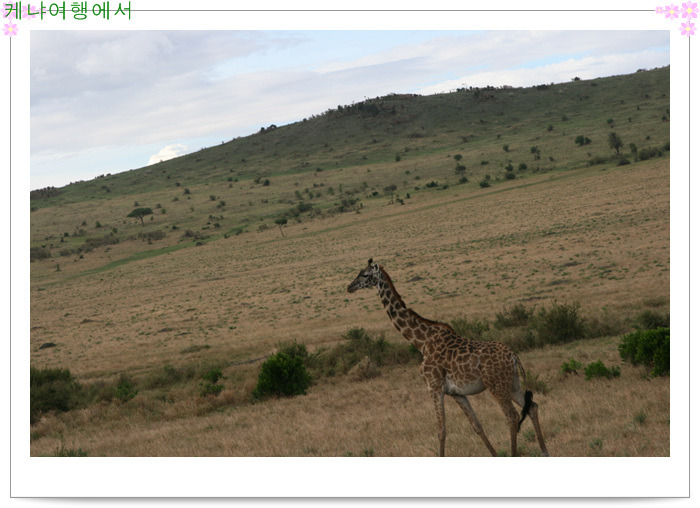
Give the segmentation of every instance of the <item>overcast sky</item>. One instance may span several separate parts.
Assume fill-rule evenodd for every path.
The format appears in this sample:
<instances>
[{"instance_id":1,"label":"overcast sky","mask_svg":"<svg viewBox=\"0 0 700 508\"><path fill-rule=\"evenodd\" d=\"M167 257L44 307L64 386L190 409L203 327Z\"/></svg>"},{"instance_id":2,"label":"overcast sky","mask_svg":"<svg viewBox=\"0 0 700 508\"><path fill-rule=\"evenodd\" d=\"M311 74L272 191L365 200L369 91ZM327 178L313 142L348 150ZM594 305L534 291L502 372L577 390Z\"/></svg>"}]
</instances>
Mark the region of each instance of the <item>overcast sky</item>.
<instances>
[{"instance_id":1,"label":"overcast sky","mask_svg":"<svg viewBox=\"0 0 700 508\"><path fill-rule=\"evenodd\" d=\"M535 32L333 31L35 31L31 37L31 188L58 186L104 174L128 170L256 132L263 126L287 124L341 105L391 93L433 94L467 86L524 86L629 73L670 64L669 31L539 31Z\"/></svg>"}]
</instances>

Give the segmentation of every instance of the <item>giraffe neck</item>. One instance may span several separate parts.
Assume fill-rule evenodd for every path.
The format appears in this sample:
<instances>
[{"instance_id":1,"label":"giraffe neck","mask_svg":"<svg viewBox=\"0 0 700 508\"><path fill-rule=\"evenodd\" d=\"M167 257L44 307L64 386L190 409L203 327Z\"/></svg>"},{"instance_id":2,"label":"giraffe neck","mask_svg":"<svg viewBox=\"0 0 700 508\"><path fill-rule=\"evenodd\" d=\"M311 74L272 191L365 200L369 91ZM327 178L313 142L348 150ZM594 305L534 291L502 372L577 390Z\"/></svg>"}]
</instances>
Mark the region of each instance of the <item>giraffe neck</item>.
<instances>
[{"instance_id":1,"label":"giraffe neck","mask_svg":"<svg viewBox=\"0 0 700 508\"><path fill-rule=\"evenodd\" d=\"M429 320L423 318L411 309L407 308L401 297L396 290L388 274L380 267L382 275L377 286L379 295L390 319L398 331L418 349L422 351L425 344L433 335L437 331L435 327L447 327L447 325Z\"/></svg>"}]
</instances>

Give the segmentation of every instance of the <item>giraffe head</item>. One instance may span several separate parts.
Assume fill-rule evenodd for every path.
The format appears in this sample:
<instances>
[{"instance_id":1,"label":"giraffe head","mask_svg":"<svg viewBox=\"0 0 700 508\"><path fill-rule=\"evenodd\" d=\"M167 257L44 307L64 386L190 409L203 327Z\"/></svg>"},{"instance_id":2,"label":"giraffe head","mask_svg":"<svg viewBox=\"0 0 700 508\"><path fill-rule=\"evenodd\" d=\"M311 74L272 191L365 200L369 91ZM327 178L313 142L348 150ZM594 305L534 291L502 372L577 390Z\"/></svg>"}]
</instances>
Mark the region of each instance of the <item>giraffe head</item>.
<instances>
[{"instance_id":1,"label":"giraffe head","mask_svg":"<svg viewBox=\"0 0 700 508\"><path fill-rule=\"evenodd\" d=\"M379 282L381 276L381 272L378 264L374 263L372 259L369 259L367 267L361 270L357 276L347 288L348 292L352 293L359 289L365 288L376 287Z\"/></svg>"}]
</instances>

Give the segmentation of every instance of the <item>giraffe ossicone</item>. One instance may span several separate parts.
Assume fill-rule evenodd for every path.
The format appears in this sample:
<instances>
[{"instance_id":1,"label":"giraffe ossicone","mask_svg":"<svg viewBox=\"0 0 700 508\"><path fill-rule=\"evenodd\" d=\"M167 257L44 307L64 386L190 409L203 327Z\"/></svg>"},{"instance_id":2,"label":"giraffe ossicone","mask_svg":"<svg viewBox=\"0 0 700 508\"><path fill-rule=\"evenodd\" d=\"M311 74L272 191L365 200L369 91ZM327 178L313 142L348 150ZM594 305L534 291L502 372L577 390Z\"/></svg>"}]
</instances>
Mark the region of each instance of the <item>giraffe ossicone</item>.
<instances>
[{"instance_id":1,"label":"giraffe ossicone","mask_svg":"<svg viewBox=\"0 0 700 508\"><path fill-rule=\"evenodd\" d=\"M533 424L542 455L549 456L539 422L537 405L532 399L532 392L521 389L519 374L525 377L524 369L518 357L509 347L501 343L474 340L459 336L450 325L424 318L406 306L386 271L370 257L367 265L348 286L347 291L351 293L364 288L376 288L389 317L396 329L422 353L420 373L427 385L436 413L438 428L439 456L444 456L446 431L444 404L444 395L452 396L468 418L472 426L493 456L497 455L468 400L468 396L488 390L498 403L505 415L510 429L512 455L517 456L517 434L524 419L529 416ZM520 418L512 402L522 407Z\"/></svg>"}]
</instances>

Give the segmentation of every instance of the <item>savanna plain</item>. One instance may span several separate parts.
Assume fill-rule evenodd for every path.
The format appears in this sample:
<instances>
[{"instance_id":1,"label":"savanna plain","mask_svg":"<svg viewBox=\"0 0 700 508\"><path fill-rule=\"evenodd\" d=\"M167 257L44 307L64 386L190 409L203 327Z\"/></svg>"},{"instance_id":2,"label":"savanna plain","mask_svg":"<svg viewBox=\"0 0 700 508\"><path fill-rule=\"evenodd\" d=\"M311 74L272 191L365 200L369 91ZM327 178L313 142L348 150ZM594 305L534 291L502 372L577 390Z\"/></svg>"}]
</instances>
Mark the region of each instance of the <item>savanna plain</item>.
<instances>
[{"instance_id":1,"label":"savanna plain","mask_svg":"<svg viewBox=\"0 0 700 508\"><path fill-rule=\"evenodd\" d=\"M648 367L622 361L618 347L623 336L652 322L668 324L670 312L670 209L669 68L628 75L527 88L469 89L428 97L391 95L333 109L291 125L263 127L259 133L144 168L32 192L30 361L32 368L69 370L72 388L64 407L32 411L31 455L99 456L437 456L436 423L428 393L418 373L421 358L393 328L375 292L346 293L347 286L371 257L386 269L407 305L426 318L449 323L472 339L505 341L518 352L536 401L549 452L556 456L670 456L670 376L652 376ZM253 397L262 364L271 354L295 344L304 346L312 382L304 395ZM486 456L488 452L457 405L447 398L447 456ZM498 454L507 455L509 436L503 413L487 392L470 400ZM577 330L567 340L540 341L536 321L554 309L566 309ZM518 437L521 455L539 455L532 424L526 420ZM617 375L586 376L585 366L600 361ZM346 354L359 332L374 349ZM145 215L127 218L127 213L146 207ZM622 140L616 150L611 132Z\"/></svg>"}]
</instances>

